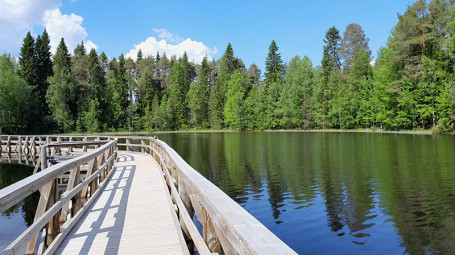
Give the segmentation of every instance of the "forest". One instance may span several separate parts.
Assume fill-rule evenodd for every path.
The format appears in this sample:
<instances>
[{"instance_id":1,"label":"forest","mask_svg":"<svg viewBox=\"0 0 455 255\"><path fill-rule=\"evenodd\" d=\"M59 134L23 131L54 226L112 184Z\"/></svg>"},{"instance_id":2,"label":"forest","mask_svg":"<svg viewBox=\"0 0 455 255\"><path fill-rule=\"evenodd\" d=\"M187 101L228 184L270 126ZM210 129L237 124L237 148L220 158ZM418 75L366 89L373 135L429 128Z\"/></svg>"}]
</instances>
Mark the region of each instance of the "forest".
<instances>
[{"instance_id":1,"label":"forest","mask_svg":"<svg viewBox=\"0 0 455 255\"><path fill-rule=\"evenodd\" d=\"M372 53L369 48L369 41L361 25L353 23L348 25L342 34L334 25L325 33L322 62L316 65L307 57L296 56L288 63L283 62L276 41L270 43L263 74L256 64L252 64L247 68L240 57L235 56L233 47L229 42L221 59L205 59L199 64L190 62L186 54L180 57L162 55L144 56L140 50L135 60L121 56L110 59L103 53L99 54L93 49L88 52L81 42L71 54L62 38L55 54L51 55L49 37L46 30L35 38L29 33L24 37L19 59L15 59L6 54L0 56L0 133L47 133L139 131L205 129L259 130L280 129L357 129L390 130L431 130L435 132L453 132L455 128L455 0L419 0L409 5L404 14L398 14L398 22L389 35L387 43L378 51L376 60L372 62Z\"/></svg>"}]
</instances>

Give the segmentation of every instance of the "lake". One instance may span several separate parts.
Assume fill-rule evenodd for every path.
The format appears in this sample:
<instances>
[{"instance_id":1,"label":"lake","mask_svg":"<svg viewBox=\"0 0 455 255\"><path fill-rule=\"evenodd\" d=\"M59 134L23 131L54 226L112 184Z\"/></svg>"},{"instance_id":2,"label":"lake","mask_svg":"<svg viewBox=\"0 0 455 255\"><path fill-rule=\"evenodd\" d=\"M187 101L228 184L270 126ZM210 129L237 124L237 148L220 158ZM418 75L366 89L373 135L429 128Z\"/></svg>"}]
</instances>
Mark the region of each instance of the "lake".
<instances>
[{"instance_id":1,"label":"lake","mask_svg":"<svg viewBox=\"0 0 455 255\"><path fill-rule=\"evenodd\" d=\"M35 192L14 206L2 213L0 213L0 251L2 251L23 232L26 228L32 224L39 198L39 193ZM33 173L33 167L14 164L0 164L0 189L1 189L14 183L29 176Z\"/></svg>"},{"instance_id":2,"label":"lake","mask_svg":"<svg viewBox=\"0 0 455 255\"><path fill-rule=\"evenodd\" d=\"M252 132L239 133L181 133L159 134L158 136L176 150L186 161L230 196L297 252L303 254L434 254L455 254L455 136L446 136L352 133Z\"/></svg>"},{"instance_id":3,"label":"lake","mask_svg":"<svg viewBox=\"0 0 455 255\"><path fill-rule=\"evenodd\" d=\"M437 136L359 133L277 132L228 132L224 133L159 133L158 137L168 143L192 166L224 191L297 252L303 254L455 254L455 136ZM33 219L35 207L39 196L31 196L0 216L0 251L19 235ZM16 165L0 165L0 189L31 174L33 168Z\"/></svg>"}]
</instances>

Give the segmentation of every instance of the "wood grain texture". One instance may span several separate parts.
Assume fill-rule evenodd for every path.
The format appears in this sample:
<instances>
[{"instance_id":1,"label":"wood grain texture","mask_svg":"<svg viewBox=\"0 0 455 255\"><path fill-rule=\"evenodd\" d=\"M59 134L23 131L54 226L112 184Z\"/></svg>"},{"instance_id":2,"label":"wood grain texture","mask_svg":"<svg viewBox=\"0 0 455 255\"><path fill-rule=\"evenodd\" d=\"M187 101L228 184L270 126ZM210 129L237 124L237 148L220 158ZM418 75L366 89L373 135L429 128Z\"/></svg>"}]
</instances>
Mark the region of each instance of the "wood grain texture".
<instances>
[{"instance_id":1,"label":"wood grain texture","mask_svg":"<svg viewBox=\"0 0 455 255\"><path fill-rule=\"evenodd\" d=\"M55 254L189 254L184 243L182 244L181 232L176 222L175 214L167 187L157 163L149 156L141 153L129 152L123 152L118 155L118 162L114 165L112 178L108 182L105 188L58 248Z\"/></svg>"}]
</instances>

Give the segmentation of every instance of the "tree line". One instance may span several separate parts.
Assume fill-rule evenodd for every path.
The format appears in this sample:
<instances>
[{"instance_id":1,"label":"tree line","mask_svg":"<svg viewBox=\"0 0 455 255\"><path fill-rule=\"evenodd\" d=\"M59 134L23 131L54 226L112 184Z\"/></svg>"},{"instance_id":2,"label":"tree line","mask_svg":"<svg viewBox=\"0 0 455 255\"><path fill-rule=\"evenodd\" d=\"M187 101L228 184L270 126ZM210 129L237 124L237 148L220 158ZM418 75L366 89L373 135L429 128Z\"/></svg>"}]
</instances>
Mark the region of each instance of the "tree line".
<instances>
[{"instance_id":1,"label":"tree line","mask_svg":"<svg viewBox=\"0 0 455 255\"><path fill-rule=\"evenodd\" d=\"M336 27L329 28L324 38L323 57L320 65L315 66L307 56L296 56L288 63L283 62L276 41L271 42L265 63L264 76L256 64L251 64L247 69L241 58L236 57L230 42L220 60L209 60L206 56L199 65L189 61L186 53L181 57L161 55L144 56L140 49L135 61L122 55L109 60L105 53L98 54L94 48L87 53L83 43L79 44L71 55L62 37L55 55L51 56L48 35L45 31L35 39L28 33L24 39L18 63L6 55L0 56L0 126L4 132L19 133L127 131L151 130L212 129L258 130L271 129L348 129L365 128L391 130L428 129L443 132L453 131L455 118L455 8L452 0L421 0L409 5L405 13L398 16L398 22L390 34L387 44L378 51L378 56L374 64L365 33L360 24L349 24L342 35Z\"/></svg>"}]
</instances>

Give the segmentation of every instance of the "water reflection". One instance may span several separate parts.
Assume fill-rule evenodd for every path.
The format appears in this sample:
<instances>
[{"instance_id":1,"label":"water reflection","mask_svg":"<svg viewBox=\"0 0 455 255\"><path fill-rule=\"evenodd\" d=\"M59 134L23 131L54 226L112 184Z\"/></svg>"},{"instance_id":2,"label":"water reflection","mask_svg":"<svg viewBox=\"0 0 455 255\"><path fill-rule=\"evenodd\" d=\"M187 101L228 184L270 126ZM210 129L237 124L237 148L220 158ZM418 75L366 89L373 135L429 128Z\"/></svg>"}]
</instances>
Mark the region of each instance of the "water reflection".
<instances>
[{"instance_id":1,"label":"water reflection","mask_svg":"<svg viewBox=\"0 0 455 255\"><path fill-rule=\"evenodd\" d=\"M2 250L13 241L29 226L33 223L35 212L39 198L39 193L35 192L17 204L0 214L0 250ZM33 171L33 167L14 164L0 164L0 189L1 189L10 185L31 175Z\"/></svg>"},{"instance_id":2,"label":"water reflection","mask_svg":"<svg viewBox=\"0 0 455 255\"><path fill-rule=\"evenodd\" d=\"M171 145L182 157L251 213L299 253L335 253L340 254L361 253L408 253L413 254L436 253L455 253L455 165L454 136L431 136L360 134L356 133L265 133L210 133L162 134L158 136Z\"/></svg>"}]
</instances>

